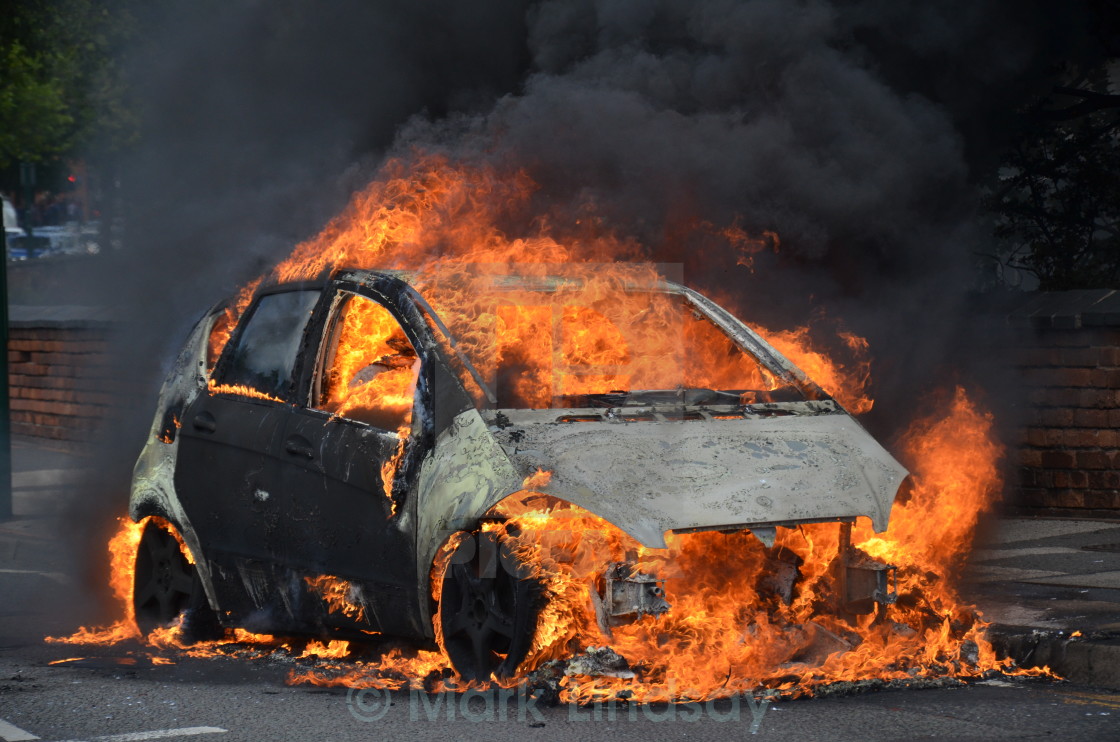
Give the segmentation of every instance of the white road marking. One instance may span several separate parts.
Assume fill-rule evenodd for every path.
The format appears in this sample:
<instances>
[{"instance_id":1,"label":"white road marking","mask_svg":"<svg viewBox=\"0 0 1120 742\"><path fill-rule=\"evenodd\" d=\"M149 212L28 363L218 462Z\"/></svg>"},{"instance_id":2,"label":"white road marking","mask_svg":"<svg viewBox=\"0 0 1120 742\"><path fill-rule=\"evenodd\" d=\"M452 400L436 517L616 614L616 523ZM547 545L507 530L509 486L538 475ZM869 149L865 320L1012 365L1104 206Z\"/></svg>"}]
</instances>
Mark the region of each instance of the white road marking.
<instances>
[{"instance_id":1,"label":"white road marking","mask_svg":"<svg viewBox=\"0 0 1120 742\"><path fill-rule=\"evenodd\" d=\"M20 742L40 739L40 738L13 725L0 718L0 737L6 742Z\"/></svg>"},{"instance_id":2,"label":"white road marking","mask_svg":"<svg viewBox=\"0 0 1120 742\"><path fill-rule=\"evenodd\" d=\"M189 727L173 729L159 730L147 732L128 733L93 737L89 739L101 742L140 742L147 740L218 733L225 733L229 730L217 727ZM80 740L70 740L69 742L83 742ZM33 737L24 739L39 739Z\"/></svg>"}]
</instances>

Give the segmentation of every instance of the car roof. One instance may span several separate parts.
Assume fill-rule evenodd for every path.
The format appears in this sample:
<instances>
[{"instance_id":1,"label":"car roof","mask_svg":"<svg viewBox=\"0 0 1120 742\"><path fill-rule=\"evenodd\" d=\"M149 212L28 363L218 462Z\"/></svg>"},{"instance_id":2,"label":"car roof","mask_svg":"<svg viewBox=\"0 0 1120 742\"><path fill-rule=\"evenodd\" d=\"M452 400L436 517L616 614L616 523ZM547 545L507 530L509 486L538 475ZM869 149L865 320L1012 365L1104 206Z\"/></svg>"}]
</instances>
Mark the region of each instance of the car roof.
<instances>
[{"instance_id":1,"label":"car roof","mask_svg":"<svg viewBox=\"0 0 1120 742\"><path fill-rule=\"evenodd\" d=\"M583 278L578 275L561 275L555 274L541 275L488 272L484 274L491 279L494 290L509 290L552 291L581 282ZM412 286L416 285L424 274L423 271L391 269L363 269L343 268L335 271L332 275L333 280L351 280L362 283L373 281L383 277L394 278ZM672 293L692 293L683 286L677 283L663 279L653 281L621 281L620 286L624 290L662 291ZM493 267L485 264L478 264L477 267L485 270ZM464 268L471 269L474 264L463 264ZM577 263L571 265L578 269L582 264Z\"/></svg>"}]
</instances>

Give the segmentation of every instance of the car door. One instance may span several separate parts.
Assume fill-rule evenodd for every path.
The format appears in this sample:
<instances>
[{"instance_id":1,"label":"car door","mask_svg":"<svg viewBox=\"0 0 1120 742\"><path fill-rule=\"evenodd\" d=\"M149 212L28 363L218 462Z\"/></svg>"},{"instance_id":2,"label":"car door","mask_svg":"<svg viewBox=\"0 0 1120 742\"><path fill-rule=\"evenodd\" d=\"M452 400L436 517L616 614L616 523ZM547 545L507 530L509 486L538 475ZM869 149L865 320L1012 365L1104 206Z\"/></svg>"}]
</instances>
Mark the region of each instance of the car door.
<instances>
[{"instance_id":1,"label":"car door","mask_svg":"<svg viewBox=\"0 0 1120 742\"><path fill-rule=\"evenodd\" d=\"M209 560L222 607L243 623L256 616L261 624L283 623L291 612L280 594L271 587L281 576L276 573L277 552L274 534L281 528L284 515L274 497L280 472L277 457L279 440L289 416L297 357L312 309L322 292L319 288L291 287L261 294L245 313L217 365L209 386L183 410L175 475L176 490Z\"/></svg>"},{"instance_id":2,"label":"car door","mask_svg":"<svg viewBox=\"0 0 1120 742\"><path fill-rule=\"evenodd\" d=\"M281 439L281 473L277 490L292 529L286 551L302 570L309 603L317 608L317 620L327 626L413 636L422 632L413 613L401 607L413 604L416 580L413 540L402 510L402 491L393 487L396 464L411 443L416 384L421 371L419 358L404 328L384 304L355 292L338 289L320 305L326 315L317 327L322 341L316 354L305 353L307 363L315 362L307 375L307 402L291 409Z\"/></svg>"}]
</instances>

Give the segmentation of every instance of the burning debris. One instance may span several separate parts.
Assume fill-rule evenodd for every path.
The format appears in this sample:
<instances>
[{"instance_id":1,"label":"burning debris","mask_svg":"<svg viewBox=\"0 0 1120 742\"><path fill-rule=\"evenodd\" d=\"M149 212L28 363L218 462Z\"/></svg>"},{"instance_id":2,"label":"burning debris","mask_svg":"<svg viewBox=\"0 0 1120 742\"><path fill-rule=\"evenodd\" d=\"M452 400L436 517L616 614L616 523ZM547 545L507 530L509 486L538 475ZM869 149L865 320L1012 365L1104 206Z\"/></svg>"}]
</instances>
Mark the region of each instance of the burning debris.
<instances>
[{"instance_id":1,"label":"burning debris","mask_svg":"<svg viewBox=\"0 0 1120 742\"><path fill-rule=\"evenodd\" d=\"M540 696L545 703L558 703L563 695L564 689L572 678L582 679L604 677L631 680L637 676L623 657L609 647L590 647L584 652L567 659L549 660L528 675L526 683L529 689ZM629 700L632 696L631 692L624 689L619 691L615 697L621 700Z\"/></svg>"},{"instance_id":2,"label":"burning debris","mask_svg":"<svg viewBox=\"0 0 1120 742\"><path fill-rule=\"evenodd\" d=\"M337 611L358 622L364 622L366 609L364 603L364 599L360 587L349 582L330 575L324 575L316 577L305 577L304 579L312 590L321 597L327 607L328 611Z\"/></svg>"}]
</instances>

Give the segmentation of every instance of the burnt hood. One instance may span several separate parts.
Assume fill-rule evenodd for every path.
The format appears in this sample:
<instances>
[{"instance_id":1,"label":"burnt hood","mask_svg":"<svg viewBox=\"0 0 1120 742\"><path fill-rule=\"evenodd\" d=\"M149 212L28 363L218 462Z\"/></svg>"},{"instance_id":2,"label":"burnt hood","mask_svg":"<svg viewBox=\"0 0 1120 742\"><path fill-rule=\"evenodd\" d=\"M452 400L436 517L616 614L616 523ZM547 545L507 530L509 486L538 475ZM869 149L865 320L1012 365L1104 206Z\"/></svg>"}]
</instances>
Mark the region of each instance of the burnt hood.
<instances>
[{"instance_id":1,"label":"burnt hood","mask_svg":"<svg viewBox=\"0 0 1120 742\"><path fill-rule=\"evenodd\" d=\"M578 505L615 524L647 547L665 548L665 531L756 527L867 516L877 532L886 529L892 504L907 471L848 414L833 404L790 405L779 415L750 418L695 415L699 419L665 420L652 414L640 421L628 421L623 417L596 411L517 410L483 413L489 430L521 477L542 469L552 473L548 486L534 488Z\"/></svg>"}]
</instances>

